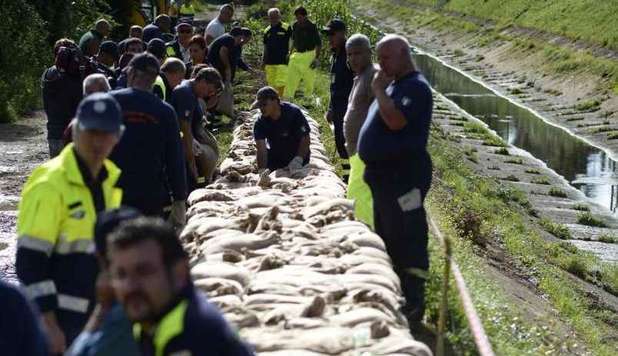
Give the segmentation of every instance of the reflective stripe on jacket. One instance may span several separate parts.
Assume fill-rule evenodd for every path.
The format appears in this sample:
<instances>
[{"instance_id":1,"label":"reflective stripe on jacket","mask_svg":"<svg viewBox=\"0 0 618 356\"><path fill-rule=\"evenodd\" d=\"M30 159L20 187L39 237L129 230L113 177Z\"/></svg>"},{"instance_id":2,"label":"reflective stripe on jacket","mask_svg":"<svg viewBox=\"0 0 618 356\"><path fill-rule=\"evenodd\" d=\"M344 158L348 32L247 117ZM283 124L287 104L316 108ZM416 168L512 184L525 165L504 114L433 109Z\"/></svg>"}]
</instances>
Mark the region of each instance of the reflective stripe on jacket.
<instances>
[{"instance_id":1,"label":"reflective stripe on jacket","mask_svg":"<svg viewBox=\"0 0 618 356\"><path fill-rule=\"evenodd\" d=\"M94 253L94 227L96 219L96 210L91 192L84 182L74 153L73 144L69 144L58 156L35 169L24 186L20 203L17 225L18 237L16 267L18 277L25 286L27 293L38 305L42 312L59 309L80 313L88 313L93 307L95 281L98 269ZM107 160L103 163L107 172L107 178L101 183L106 209L119 207L122 197L122 191L114 186L120 175L120 171L111 161Z\"/></svg>"}]
</instances>

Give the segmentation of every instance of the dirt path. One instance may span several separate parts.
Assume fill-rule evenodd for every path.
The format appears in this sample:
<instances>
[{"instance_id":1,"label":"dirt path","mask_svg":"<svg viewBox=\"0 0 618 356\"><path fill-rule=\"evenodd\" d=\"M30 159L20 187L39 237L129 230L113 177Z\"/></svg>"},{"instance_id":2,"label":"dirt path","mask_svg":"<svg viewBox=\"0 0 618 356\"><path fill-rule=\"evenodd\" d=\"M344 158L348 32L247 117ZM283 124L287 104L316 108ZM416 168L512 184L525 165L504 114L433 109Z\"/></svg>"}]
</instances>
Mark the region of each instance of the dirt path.
<instances>
[{"instance_id":1,"label":"dirt path","mask_svg":"<svg viewBox=\"0 0 618 356\"><path fill-rule=\"evenodd\" d=\"M22 119L15 123L0 125L0 176L0 279L15 281L14 265L16 234L15 235L17 208L22 186L33 169L48 159L48 151L46 139L45 118L43 112L35 112L30 116Z\"/></svg>"}]
</instances>

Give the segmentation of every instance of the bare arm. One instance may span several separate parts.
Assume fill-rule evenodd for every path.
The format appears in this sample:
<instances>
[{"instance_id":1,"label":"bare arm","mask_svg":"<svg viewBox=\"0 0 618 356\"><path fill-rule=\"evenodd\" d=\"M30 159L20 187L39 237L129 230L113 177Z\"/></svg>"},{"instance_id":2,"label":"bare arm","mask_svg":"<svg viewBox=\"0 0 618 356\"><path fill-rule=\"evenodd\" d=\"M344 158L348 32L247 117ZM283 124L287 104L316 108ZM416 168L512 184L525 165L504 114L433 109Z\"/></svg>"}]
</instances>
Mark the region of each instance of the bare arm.
<instances>
[{"instance_id":1,"label":"bare arm","mask_svg":"<svg viewBox=\"0 0 618 356\"><path fill-rule=\"evenodd\" d=\"M378 102L379 110L381 117L388 128L393 131L397 131L403 129L407 124L407 120L401 111L397 109L393 100L386 94L385 90L391 81L383 71L379 70L375 75L372 83L372 87L375 97Z\"/></svg>"},{"instance_id":2,"label":"bare arm","mask_svg":"<svg viewBox=\"0 0 618 356\"><path fill-rule=\"evenodd\" d=\"M306 135L301 138L296 156L304 158L308 156L310 145L310 135Z\"/></svg>"},{"instance_id":3,"label":"bare arm","mask_svg":"<svg viewBox=\"0 0 618 356\"><path fill-rule=\"evenodd\" d=\"M257 140L256 142L257 154L256 158L257 160L258 169L262 169L267 168L267 151L266 144L265 140Z\"/></svg>"},{"instance_id":4,"label":"bare arm","mask_svg":"<svg viewBox=\"0 0 618 356\"><path fill-rule=\"evenodd\" d=\"M214 37L212 35L208 34L206 34L205 39L207 46L208 46L214 41Z\"/></svg>"}]
</instances>

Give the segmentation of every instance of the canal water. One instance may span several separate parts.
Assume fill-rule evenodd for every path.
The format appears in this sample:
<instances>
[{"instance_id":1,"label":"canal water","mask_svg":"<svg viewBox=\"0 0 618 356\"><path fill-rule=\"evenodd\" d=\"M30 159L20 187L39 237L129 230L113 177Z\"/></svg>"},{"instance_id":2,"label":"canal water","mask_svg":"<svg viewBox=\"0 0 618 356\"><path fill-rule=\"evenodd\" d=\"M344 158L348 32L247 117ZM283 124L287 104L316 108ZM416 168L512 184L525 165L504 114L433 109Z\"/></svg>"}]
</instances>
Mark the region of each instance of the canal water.
<instances>
[{"instance_id":1,"label":"canal water","mask_svg":"<svg viewBox=\"0 0 618 356\"><path fill-rule=\"evenodd\" d=\"M421 72L427 77L434 89L446 96L464 110L483 121L508 143L529 152L567 180L594 202L610 209L611 200L612 182L616 185L616 162L601 150L570 134L563 129L549 124L534 112L500 95L455 69L428 55L415 53L414 58Z\"/></svg>"}]
</instances>

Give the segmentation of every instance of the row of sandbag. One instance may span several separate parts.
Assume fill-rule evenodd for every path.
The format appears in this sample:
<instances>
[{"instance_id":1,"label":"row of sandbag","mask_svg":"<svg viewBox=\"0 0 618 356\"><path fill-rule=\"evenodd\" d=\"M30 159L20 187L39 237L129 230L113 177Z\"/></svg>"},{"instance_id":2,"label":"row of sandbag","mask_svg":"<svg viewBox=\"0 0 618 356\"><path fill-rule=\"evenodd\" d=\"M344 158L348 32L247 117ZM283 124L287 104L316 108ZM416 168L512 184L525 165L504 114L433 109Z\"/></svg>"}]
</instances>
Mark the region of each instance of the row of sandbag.
<instances>
[{"instance_id":1,"label":"row of sandbag","mask_svg":"<svg viewBox=\"0 0 618 356\"><path fill-rule=\"evenodd\" d=\"M334 172L319 138L319 126L308 117L311 130L311 161L305 168L292 172L286 169L258 174L255 159L256 150L252 136L254 117L245 112L243 123L236 128L228 157L220 166L220 176L208 187L193 192L189 197L188 224L180 235L192 258L192 275L196 285L207 293L211 302L220 308L228 320L238 328L241 336L261 355L431 355L427 346L413 339L409 333L406 320L399 311L402 301L399 279L393 271L382 240L363 224L354 220L352 203L345 199L345 185Z\"/></svg>"}]
</instances>

